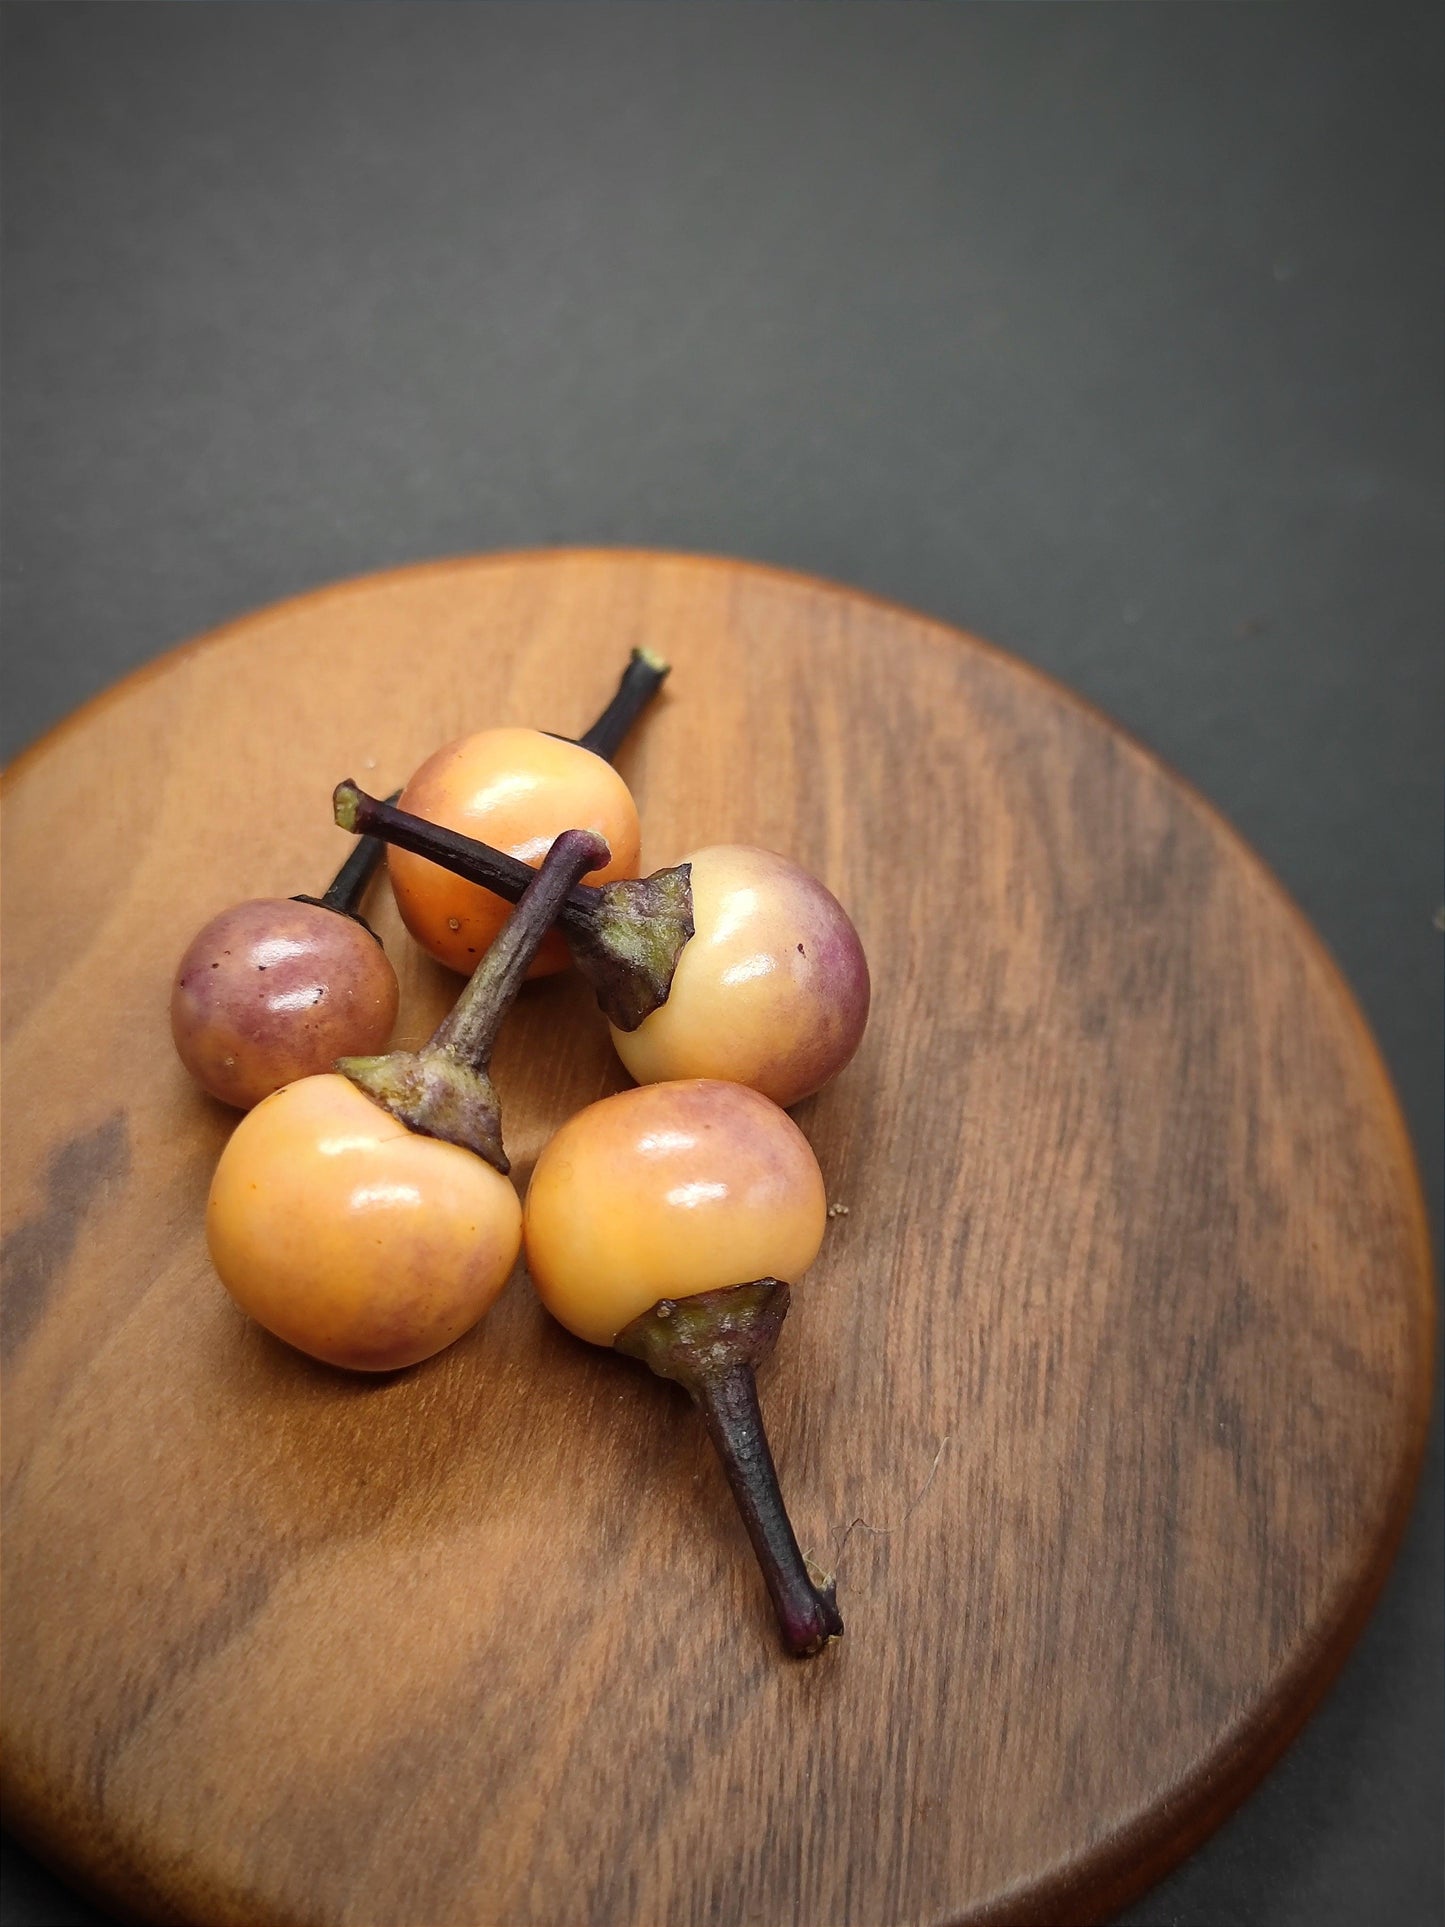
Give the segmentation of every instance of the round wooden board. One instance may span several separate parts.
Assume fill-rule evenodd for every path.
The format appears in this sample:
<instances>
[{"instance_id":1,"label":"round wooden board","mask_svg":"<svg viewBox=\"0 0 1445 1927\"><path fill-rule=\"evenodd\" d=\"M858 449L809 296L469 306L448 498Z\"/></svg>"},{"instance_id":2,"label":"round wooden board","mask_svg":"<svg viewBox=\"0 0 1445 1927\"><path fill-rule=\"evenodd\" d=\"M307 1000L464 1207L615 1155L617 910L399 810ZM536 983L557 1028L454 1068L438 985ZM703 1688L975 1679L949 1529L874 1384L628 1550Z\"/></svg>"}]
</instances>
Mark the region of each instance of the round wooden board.
<instances>
[{"instance_id":1,"label":"round wooden board","mask_svg":"<svg viewBox=\"0 0 1445 1927\"><path fill-rule=\"evenodd\" d=\"M562 552L443 562L338 586L247 618L124 683L19 760L6 785L4 1298L5 1764L11 1822L73 1878L140 1917L224 1927L858 1927L1096 1919L1184 1854L1255 1781L1321 1693L1369 1609L1405 1519L1427 1419L1433 1304L1422 1202L1397 1106L1361 1017L1319 943L1258 862L1195 794L1096 714L1021 664L922 617L819 583L749 566L653 554ZM783 1481L803 1543L838 1576L849 1636L814 1663L785 1660L722 1480L683 1396L552 1326L520 1273L484 1326L423 1367L375 1381L314 1366L243 1320L209 1271L201 1224L208 1177L233 1118L190 1087L168 1045L168 978L193 929L231 899L320 888L349 845L329 821L330 787L348 773L383 793L444 738L497 721L579 730L635 643L670 657L673 680L620 759L642 805L650 868L708 841L752 841L786 850L825 877L856 916L874 968L874 1019L853 1067L798 1112L840 1206L762 1386ZM518 1181L557 1122L624 1080L577 980L531 987L511 1021L496 1066ZM421 1039L457 986L405 940L382 885L375 914L403 978L402 1041Z\"/></svg>"}]
</instances>

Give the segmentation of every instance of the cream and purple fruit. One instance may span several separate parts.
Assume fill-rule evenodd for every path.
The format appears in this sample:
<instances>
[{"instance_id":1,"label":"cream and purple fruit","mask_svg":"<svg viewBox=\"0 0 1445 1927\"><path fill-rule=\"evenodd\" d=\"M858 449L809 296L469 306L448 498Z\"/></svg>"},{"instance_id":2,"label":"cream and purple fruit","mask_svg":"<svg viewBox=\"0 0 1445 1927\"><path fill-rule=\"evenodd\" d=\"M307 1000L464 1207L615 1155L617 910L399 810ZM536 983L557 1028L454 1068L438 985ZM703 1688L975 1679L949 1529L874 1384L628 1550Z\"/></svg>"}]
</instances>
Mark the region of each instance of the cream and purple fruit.
<instances>
[{"instance_id":1,"label":"cream and purple fruit","mask_svg":"<svg viewBox=\"0 0 1445 1927\"><path fill-rule=\"evenodd\" d=\"M783 856L751 846L723 845L701 849L689 857L694 933L681 951L666 1001L631 1031L612 1026L613 1046L638 1083L701 1077L744 1083L786 1107L817 1091L843 1069L858 1049L868 1018L871 982L860 938L840 903L820 881Z\"/></svg>"}]
</instances>

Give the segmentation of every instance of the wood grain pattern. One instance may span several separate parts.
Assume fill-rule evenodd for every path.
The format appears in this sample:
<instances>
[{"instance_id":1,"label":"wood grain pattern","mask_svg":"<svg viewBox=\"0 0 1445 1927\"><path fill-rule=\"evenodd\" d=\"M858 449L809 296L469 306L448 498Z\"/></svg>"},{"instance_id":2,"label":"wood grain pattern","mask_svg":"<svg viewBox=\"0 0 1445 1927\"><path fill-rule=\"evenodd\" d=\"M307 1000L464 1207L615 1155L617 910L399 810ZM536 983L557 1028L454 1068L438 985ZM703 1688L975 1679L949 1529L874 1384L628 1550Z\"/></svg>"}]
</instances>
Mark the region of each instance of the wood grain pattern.
<instances>
[{"instance_id":1,"label":"wood grain pattern","mask_svg":"<svg viewBox=\"0 0 1445 1927\"><path fill-rule=\"evenodd\" d=\"M675 557L567 551L432 565L334 588L249 618L129 681L20 760L5 788L5 1769L10 1819L75 1878L146 1920L266 1927L842 1927L1096 1919L1192 1846L1254 1782L1321 1693L1370 1607L1403 1523L1426 1427L1433 1307L1420 1192L1395 1100L1356 1007L1302 918L1222 822L1166 770L1067 694L997 652L899 609L775 571ZM190 1088L167 1043L168 974L194 928L234 897L319 888L345 849L327 798L346 772L383 793L458 728L512 720L579 728L635 643L675 662L669 691L620 759L642 805L649 866L711 841L770 843L818 871L854 911L874 966L874 1021L854 1066L798 1113L841 1205L762 1390L802 1541L838 1574L849 1637L818 1663L786 1662L723 1484L682 1395L552 1327L519 1275L485 1325L435 1361L382 1381L350 1379L292 1354L240 1318L208 1271L201 1206L231 1116ZM529 989L495 1062L519 1182L558 1121L623 1079L576 980ZM383 891L375 915L402 975L401 1041L421 1039L456 985L406 943Z\"/></svg>"}]
</instances>

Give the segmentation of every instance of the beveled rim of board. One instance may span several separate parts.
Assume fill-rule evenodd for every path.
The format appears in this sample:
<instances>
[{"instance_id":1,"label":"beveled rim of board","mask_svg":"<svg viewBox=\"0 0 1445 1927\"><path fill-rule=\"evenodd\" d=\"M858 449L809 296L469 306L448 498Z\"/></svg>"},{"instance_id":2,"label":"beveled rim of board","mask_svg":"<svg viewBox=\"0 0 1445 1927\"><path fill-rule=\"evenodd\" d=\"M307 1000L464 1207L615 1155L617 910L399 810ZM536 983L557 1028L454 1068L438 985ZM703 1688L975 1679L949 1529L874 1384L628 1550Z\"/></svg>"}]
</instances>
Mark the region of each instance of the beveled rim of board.
<instances>
[{"instance_id":1,"label":"beveled rim of board","mask_svg":"<svg viewBox=\"0 0 1445 1927\"><path fill-rule=\"evenodd\" d=\"M1437 1314L1433 1246L1420 1171L1398 1094L1378 1042L1339 963L1292 894L1218 806L1153 748L1092 701L1026 659L974 633L879 593L780 565L736 557L637 546L583 543L439 555L326 582L243 612L164 651L99 691L20 750L0 772L0 799L51 747L120 699L194 654L242 637L259 619L295 615L316 604L430 574L445 575L578 562L683 568L756 576L826 597L871 606L939 645L974 650L1083 715L1175 790L1285 906L1296 938L1320 964L1378 1085L1408 1200L1422 1330L1410 1411L1402 1423L1396 1480L1369 1566L1340 1587L1292 1664L1276 1677L1273 1692L1244 1711L1216 1748L1168 1798L1138 1811L1080 1857L987 1899L967 1914L969 1922L1034 1927L1042 1919L1106 1917L1129 1903L1200 1846L1256 1787L1307 1722L1338 1675L1380 1597L1409 1521L1427 1443L1433 1404ZM0 1806L7 1825L64 1878L121 1918L139 1919L48 1847L43 1822L29 1825L0 1786Z\"/></svg>"}]
</instances>

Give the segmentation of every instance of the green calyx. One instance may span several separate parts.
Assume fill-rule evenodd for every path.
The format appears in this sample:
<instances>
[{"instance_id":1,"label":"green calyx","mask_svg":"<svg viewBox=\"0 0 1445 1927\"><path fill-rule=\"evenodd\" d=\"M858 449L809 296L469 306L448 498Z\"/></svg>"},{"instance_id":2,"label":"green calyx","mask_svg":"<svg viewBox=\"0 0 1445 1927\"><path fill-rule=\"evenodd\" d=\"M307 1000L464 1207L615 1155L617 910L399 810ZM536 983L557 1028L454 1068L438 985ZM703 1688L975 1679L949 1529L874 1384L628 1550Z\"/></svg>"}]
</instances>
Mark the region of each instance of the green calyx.
<instances>
[{"instance_id":1,"label":"green calyx","mask_svg":"<svg viewBox=\"0 0 1445 1927\"><path fill-rule=\"evenodd\" d=\"M500 1106L488 1070L473 1068L440 1049L340 1059L335 1068L410 1129L423 1135L458 1145L485 1159L504 1175L511 1169L502 1144Z\"/></svg>"},{"instance_id":2,"label":"green calyx","mask_svg":"<svg viewBox=\"0 0 1445 1927\"><path fill-rule=\"evenodd\" d=\"M662 1300L622 1329L614 1341L614 1348L642 1361L659 1376L675 1381L694 1395L700 1387L743 1366L754 1369L772 1352L791 1304L788 1284L772 1277L681 1298Z\"/></svg>"},{"instance_id":3,"label":"green calyx","mask_svg":"<svg viewBox=\"0 0 1445 1927\"><path fill-rule=\"evenodd\" d=\"M561 924L578 967L591 986L606 1019L625 1033L635 1030L649 1014L667 1001L682 949L695 933L690 863L682 863L644 878L620 880L597 888L585 914L568 907Z\"/></svg>"}]
</instances>

